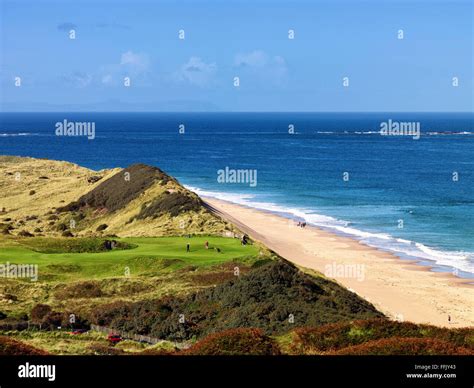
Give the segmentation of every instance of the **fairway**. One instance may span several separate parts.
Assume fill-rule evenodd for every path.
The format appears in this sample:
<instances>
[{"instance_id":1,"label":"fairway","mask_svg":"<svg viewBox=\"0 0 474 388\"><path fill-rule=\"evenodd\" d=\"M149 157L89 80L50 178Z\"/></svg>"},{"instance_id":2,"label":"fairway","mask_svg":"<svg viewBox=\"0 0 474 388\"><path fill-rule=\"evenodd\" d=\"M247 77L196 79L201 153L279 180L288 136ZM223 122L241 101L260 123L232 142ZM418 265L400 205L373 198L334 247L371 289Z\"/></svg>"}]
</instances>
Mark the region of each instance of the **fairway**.
<instances>
[{"instance_id":1,"label":"fairway","mask_svg":"<svg viewBox=\"0 0 474 388\"><path fill-rule=\"evenodd\" d=\"M128 269L131 277L142 276L150 276L156 272L171 271L188 266L210 266L234 260L243 261L251 261L257 257L259 250L258 246L250 245L242 246L239 239L219 237L201 236L192 238L183 237L133 238L114 239L137 246L135 248L88 253L44 253L38 252L27 246L33 239L19 239L13 240L7 239L0 241L0 263L21 264L29 264L38 265L39 277L38 282L46 281L53 278L57 281L62 280L97 279L109 277L123 277ZM189 242L191 251L186 253L186 246ZM209 249L204 248L206 240L209 244ZM213 248L219 248L219 252Z\"/></svg>"}]
</instances>

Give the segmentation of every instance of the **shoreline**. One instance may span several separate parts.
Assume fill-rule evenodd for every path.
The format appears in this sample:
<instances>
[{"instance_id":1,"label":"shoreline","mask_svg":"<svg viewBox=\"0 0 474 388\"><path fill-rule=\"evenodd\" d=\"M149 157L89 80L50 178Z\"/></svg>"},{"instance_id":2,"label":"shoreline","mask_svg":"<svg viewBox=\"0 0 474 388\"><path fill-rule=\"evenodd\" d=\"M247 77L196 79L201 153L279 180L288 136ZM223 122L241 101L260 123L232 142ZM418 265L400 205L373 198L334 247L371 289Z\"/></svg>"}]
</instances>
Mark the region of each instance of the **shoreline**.
<instances>
[{"instance_id":1,"label":"shoreline","mask_svg":"<svg viewBox=\"0 0 474 388\"><path fill-rule=\"evenodd\" d=\"M322 273L370 302L390 318L447 327L461 327L474 326L474 287L471 279L460 278L450 273L433 271L427 266L419 264L419 260L404 259L383 250L369 246L352 238L310 225L300 229L293 220L271 212L254 208L203 195L203 199L215 213L235 224L238 228L294 264ZM450 323L447 316L451 317Z\"/></svg>"},{"instance_id":2,"label":"shoreline","mask_svg":"<svg viewBox=\"0 0 474 388\"><path fill-rule=\"evenodd\" d=\"M469 267L465 268L459 257L454 257L455 261L447 260L446 257L460 255L461 251L448 251L422 243L393 236L386 231L369 231L352 226L350 222L319 213L306 213L307 210L294 207L287 208L275 203L267 202L253 202L242 199L238 194L234 193L230 196L222 193L205 190L189 185L183 185L189 190L194 192L203 198L209 198L231 203L247 208L255 209L268 214L278 216L295 221L302 221L316 228L338 236L351 239L370 247L395 256L401 260L408 262L414 261L420 266L429 268L430 272L452 274L457 278L467 280L474 286L474 270ZM317 220L312 220L311 216L316 216Z\"/></svg>"}]
</instances>

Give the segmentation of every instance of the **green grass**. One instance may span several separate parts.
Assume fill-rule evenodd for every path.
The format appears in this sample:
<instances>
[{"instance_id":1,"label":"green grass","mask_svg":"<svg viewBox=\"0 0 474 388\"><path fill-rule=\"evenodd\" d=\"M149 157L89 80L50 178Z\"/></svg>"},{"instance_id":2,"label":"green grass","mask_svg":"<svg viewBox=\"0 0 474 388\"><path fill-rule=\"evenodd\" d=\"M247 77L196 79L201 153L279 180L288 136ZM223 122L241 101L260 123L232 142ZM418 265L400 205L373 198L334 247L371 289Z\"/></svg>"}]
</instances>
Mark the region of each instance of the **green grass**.
<instances>
[{"instance_id":1,"label":"green grass","mask_svg":"<svg viewBox=\"0 0 474 388\"><path fill-rule=\"evenodd\" d=\"M41 253L96 253L107 252L106 244L106 240L112 240L112 239L100 238L61 238L51 238L37 237L35 238L30 238L22 240L22 244L33 251ZM136 245L113 239L117 244L114 250L131 249L136 248Z\"/></svg>"},{"instance_id":2,"label":"green grass","mask_svg":"<svg viewBox=\"0 0 474 388\"><path fill-rule=\"evenodd\" d=\"M251 245L241 246L239 239L205 236L192 238L182 237L135 238L115 239L136 247L132 249L116 250L103 252L59 253L43 253L34 250L25 244L34 246L34 239L7 239L0 241L0 265L8 262L12 264L38 264L38 282L50 281L81 280L102 279L112 277L124 277L127 267L130 272L130 277L145 276L152 276L156 273L170 272L188 266L200 267L211 266L233 260L249 262L256 261L260 248ZM70 239L54 239L54 252L58 252L58 241L63 240L66 244ZM186 243L190 244L191 252L186 252ZM208 240L210 249L205 249L204 244ZM222 251L218 252L213 247L217 247Z\"/></svg>"}]
</instances>

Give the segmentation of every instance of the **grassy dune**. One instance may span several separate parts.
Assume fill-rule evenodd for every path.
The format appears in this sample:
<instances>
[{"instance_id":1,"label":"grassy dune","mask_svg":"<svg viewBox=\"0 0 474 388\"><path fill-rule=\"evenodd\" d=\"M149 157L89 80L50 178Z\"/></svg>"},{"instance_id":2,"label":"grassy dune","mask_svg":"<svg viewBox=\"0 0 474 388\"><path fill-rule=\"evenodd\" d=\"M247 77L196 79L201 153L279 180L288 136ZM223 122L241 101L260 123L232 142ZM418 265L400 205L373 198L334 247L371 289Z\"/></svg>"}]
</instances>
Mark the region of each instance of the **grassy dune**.
<instances>
[{"instance_id":1,"label":"grassy dune","mask_svg":"<svg viewBox=\"0 0 474 388\"><path fill-rule=\"evenodd\" d=\"M141 164L133 165L123 169L119 168L95 171L67 162L18 157L0 156L0 192L3 196L0 211L0 234L18 236L27 235L57 237L64 236L88 236L117 235L122 237L141 236L151 237L193 234L221 236L226 233L238 232L231 224L218 218L208 211L198 196L186 189L176 180L157 168Z\"/></svg>"}]
</instances>

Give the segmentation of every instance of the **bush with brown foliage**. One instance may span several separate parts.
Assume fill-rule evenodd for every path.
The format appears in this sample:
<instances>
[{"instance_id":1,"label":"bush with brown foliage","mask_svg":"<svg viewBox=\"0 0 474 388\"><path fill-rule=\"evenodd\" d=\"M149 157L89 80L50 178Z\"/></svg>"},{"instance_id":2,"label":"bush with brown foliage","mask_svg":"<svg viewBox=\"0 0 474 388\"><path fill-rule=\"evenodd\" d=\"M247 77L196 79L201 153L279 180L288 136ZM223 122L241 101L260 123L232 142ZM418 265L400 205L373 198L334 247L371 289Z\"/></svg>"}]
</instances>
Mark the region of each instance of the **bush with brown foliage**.
<instances>
[{"instance_id":1,"label":"bush with brown foliage","mask_svg":"<svg viewBox=\"0 0 474 388\"><path fill-rule=\"evenodd\" d=\"M260 329L248 328L236 328L209 335L181 354L192 355L218 355L216 356L228 355L232 356L239 355L280 355L280 349L274 340L264 334Z\"/></svg>"},{"instance_id":2,"label":"bush with brown foliage","mask_svg":"<svg viewBox=\"0 0 474 388\"><path fill-rule=\"evenodd\" d=\"M112 356L120 355L124 355L127 353L123 350L118 348L113 347L112 345L98 344L93 344L88 347L88 348L93 354L98 355L114 355Z\"/></svg>"},{"instance_id":3,"label":"bush with brown foliage","mask_svg":"<svg viewBox=\"0 0 474 388\"><path fill-rule=\"evenodd\" d=\"M18 234L19 237L34 237L34 234L31 233L26 230L21 230Z\"/></svg>"},{"instance_id":4,"label":"bush with brown foliage","mask_svg":"<svg viewBox=\"0 0 474 388\"><path fill-rule=\"evenodd\" d=\"M14 229L12 225L10 224L0 223L0 234L2 234L6 235L10 234L10 231Z\"/></svg>"},{"instance_id":5,"label":"bush with brown foliage","mask_svg":"<svg viewBox=\"0 0 474 388\"><path fill-rule=\"evenodd\" d=\"M362 344L350 346L328 354L341 355L418 355L474 355L474 351L464 347L457 346L449 342L438 339L430 338L411 338L391 337L367 342Z\"/></svg>"},{"instance_id":6,"label":"bush with brown foliage","mask_svg":"<svg viewBox=\"0 0 474 388\"><path fill-rule=\"evenodd\" d=\"M294 331L295 337L293 349L296 353L317 353L336 350L343 348L360 344L370 341L395 337L404 338L430 338L442 340L451 343L456 346L465 347L474 349L474 329L468 328L451 329L438 327L429 325L420 325L409 322L401 322L378 319L371 319L367 320L359 320L347 323L345 322L310 328L299 328Z\"/></svg>"},{"instance_id":7,"label":"bush with brown foliage","mask_svg":"<svg viewBox=\"0 0 474 388\"><path fill-rule=\"evenodd\" d=\"M66 286L62 289L55 292L55 297L59 299L80 298L97 298L103 296L103 293L101 287L100 282L96 281L84 281L82 282L74 283Z\"/></svg>"},{"instance_id":8,"label":"bush with brown foliage","mask_svg":"<svg viewBox=\"0 0 474 388\"><path fill-rule=\"evenodd\" d=\"M39 349L20 341L4 336L0 336L0 355L3 356L33 355L49 355L46 351Z\"/></svg>"},{"instance_id":9,"label":"bush with brown foliage","mask_svg":"<svg viewBox=\"0 0 474 388\"><path fill-rule=\"evenodd\" d=\"M49 305L43 304L36 304L32 309L30 313L31 321L35 322L33 323L38 323L42 321L45 316L52 311L51 307Z\"/></svg>"},{"instance_id":10,"label":"bush with brown foliage","mask_svg":"<svg viewBox=\"0 0 474 388\"><path fill-rule=\"evenodd\" d=\"M67 318L66 314L61 312L55 311L51 311L43 318L41 323L42 329L49 330L53 330L63 326L63 324L67 324Z\"/></svg>"}]
</instances>

